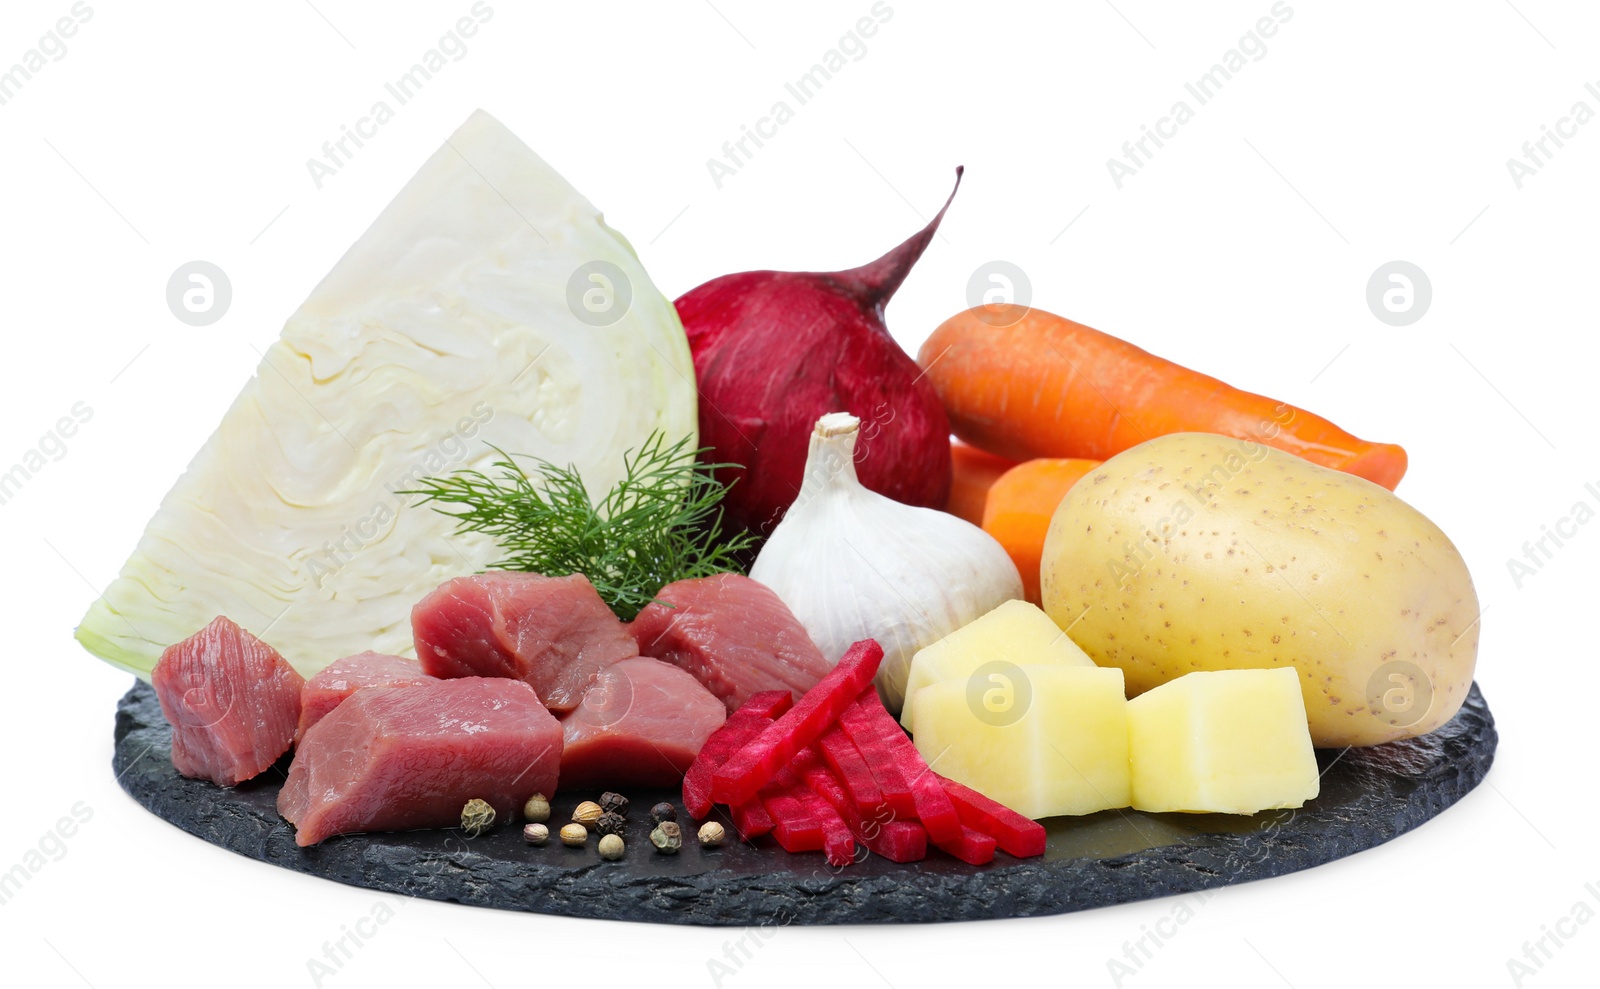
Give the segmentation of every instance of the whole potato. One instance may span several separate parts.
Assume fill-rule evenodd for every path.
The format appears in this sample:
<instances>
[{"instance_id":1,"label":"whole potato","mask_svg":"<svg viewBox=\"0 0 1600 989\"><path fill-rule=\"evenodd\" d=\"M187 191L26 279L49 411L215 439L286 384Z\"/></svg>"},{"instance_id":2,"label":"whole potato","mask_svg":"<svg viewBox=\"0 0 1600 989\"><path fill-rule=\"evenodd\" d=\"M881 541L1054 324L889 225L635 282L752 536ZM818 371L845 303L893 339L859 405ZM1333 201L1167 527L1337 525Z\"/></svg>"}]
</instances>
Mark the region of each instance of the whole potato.
<instances>
[{"instance_id":1,"label":"whole potato","mask_svg":"<svg viewBox=\"0 0 1600 989\"><path fill-rule=\"evenodd\" d=\"M1056 510L1044 546L1041 578L1043 607L1098 664L1122 668L1131 696L1194 670L1294 667L1300 674L1312 738L1317 746L1369 745L1429 732L1454 716L1471 685L1479 637L1477 597L1462 556L1438 527L1391 492L1359 477L1318 466L1258 443L1202 433L1179 433L1152 439L1108 460L1077 483Z\"/></svg>"}]
</instances>

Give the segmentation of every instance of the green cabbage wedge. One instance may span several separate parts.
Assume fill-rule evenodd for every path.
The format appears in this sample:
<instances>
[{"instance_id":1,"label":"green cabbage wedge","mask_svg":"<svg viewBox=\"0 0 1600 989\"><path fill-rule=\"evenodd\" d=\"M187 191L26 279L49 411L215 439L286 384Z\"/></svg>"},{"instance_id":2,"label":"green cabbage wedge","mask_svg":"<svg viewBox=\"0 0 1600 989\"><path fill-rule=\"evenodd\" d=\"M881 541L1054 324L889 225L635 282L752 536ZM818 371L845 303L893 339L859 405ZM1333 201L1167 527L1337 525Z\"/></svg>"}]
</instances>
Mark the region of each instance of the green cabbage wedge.
<instances>
[{"instance_id":1,"label":"green cabbage wedge","mask_svg":"<svg viewBox=\"0 0 1600 989\"><path fill-rule=\"evenodd\" d=\"M674 306L652 283L630 246L575 189L495 119L479 110L431 157L301 305L212 434L164 499L119 576L83 617L76 637L91 652L146 679L163 649L223 614L273 645L305 675L337 658L368 649L410 655L412 605L445 579L482 570L499 557L496 547L482 535L455 536L451 519L396 493L418 479L468 467L487 469L497 447L577 467L592 497L601 497L623 474L623 454L659 430L670 440L696 436L696 396L690 352Z\"/></svg>"}]
</instances>

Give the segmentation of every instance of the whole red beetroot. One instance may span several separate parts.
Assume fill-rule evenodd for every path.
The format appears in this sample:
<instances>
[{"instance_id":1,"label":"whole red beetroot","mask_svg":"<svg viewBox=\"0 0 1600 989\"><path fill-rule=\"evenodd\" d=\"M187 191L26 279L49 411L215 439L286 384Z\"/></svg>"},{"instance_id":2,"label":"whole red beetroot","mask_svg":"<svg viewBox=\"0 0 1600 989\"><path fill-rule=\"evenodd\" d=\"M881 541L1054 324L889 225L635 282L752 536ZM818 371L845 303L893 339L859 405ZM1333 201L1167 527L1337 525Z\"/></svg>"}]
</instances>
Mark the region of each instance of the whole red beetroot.
<instances>
[{"instance_id":1,"label":"whole red beetroot","mask_svg":"<svg viewBox=\"0 0 1600 989\"><path fill-rule=\"evenodd\" d=\"M934 236L950 200L926 227L873 263L838 273L755 271L723 276L702 284L675 301L694 359L698 385L700 441L708 461L743 465L719 478L733 484L724 503L726 524L769 534L799 492L811 433L818 417L829 412L848 412L863 420L857 455L857 475L866 487L907 504L942 509L948 497L952 475L948 420L938 395L913 358L901 349L885 328L884 307Z\"/></svg>"}]
</instances>

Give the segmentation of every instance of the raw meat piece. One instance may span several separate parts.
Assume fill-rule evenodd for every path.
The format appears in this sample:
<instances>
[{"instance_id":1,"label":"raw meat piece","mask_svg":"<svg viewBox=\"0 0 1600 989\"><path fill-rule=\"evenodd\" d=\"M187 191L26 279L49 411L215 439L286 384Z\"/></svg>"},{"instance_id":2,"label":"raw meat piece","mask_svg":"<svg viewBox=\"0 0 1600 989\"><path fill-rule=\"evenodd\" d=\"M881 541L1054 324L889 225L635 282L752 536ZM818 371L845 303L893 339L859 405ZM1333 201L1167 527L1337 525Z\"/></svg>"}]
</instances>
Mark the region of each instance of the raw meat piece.
<instances>
[{"instance_id":1,"label":"raw meat piece","mask_svg":"<svg viewBox=\"0 0 1600 989\"><path fill-rule=\"evenodd\" d=\"M422 671L420 664L416 660L368 651L334 661L307 681L301 695L301 707L295 741L298 745L308 729L329 713L358 689L370 686L407 686L435 680Z\"/></svg>"},{"instance_id":2,"label":"raw meat piece","mask_svg":"<svg viewBox=\"0 0 1600 989\"><path fill-rule=\"evenodd\" d=\"M576 708L589 684L605 667L640 654L635 641L583 575L552 577L520 572L491 572L447 581L412 608L412 622L416 651L424 672L440 678L475 676L510 677L528 682L549 710L562 714Z\"/></svg>"},{"instance_id":3,"label":"raw meat piece","mask_svg":"<svg viewBox=\"0 0 1600 989\"><path fill-rule=\"evenodd\" d=\"M717 801L730 804L743 803L752 797L803 748L811 744L833 725L840 715L864 689L871 686L884 652L875 640L865 639L853 644L836 666L789 710L777 719L758 736L729 758L714 774L712 792Z\"/></svg>"},{"instance_id":4,"label":"raw meat piece","mask_svg":"<svg viewBox=\"0 0 1600 989\"><path fill-rule=\"evenodd\" d=\"M641 654L665 660L688 671L725 703L730 712L737 709L755 692L776 689L790 690L797 697L815 685L830 669L830 664L788 608L769 587L739 574L725 573L680 581L664 586L628 627L636 639Z\"/></svg>"},{"instance_id":5,"label":"raw meat piece","mask_svg":"<svg viewBox=\"0 0 1600 989\"><path fill-rule=\"evenodd\" d=\"M727 716L723 704L682 669L654 659L633 657L604 669L585 694L582 703L563 719L564 748L561 763L561 780L566 787L673 786L679 784L711 735L722 726Z\"/></svg>"},{"instance_id":6,"label":"raw meat piece","mask_svg":"<svg viewBox=\"0 0 1600 989\"><path fill-rule=\"evenodd\" d=\"M1047 834L1042 825L956 781L940 776L938 780L952 801L963 825L988 834L995 838L1001 850L1014 857L1030 857L1040 855L1045 851Z\"/></svg>"},{"instance_id":7,"label":"raw meat piece","mask_svg":"<svg viewBox=\"0 0 1600 989\"><path fill-rule=\"evenodd\" d=\"M513 679L472 677L438 681L403 687L361 688L310 729L298 751L277 803L278 811L295 826L298 845L311 846L333 835L357 832L458 826L463 805L474 797L491 803L500 822L514 822L531 794L556 792L562 748L562 728L526 683Z\"/></svg>"},{"instance_id":8,"label":"raw meat piece","mask_svg":"<svg viewBox=\"0 0 1600 989\"><path fill-rule=\"evenodd\" d=\"M304 680L273 648L221 615L203 629L166 649L152 671L152 682L164 714L172 727L172 761L179 774L229 787L253 778L274 764L292 745L299 716Z\"/></svg>"}]
</instances>

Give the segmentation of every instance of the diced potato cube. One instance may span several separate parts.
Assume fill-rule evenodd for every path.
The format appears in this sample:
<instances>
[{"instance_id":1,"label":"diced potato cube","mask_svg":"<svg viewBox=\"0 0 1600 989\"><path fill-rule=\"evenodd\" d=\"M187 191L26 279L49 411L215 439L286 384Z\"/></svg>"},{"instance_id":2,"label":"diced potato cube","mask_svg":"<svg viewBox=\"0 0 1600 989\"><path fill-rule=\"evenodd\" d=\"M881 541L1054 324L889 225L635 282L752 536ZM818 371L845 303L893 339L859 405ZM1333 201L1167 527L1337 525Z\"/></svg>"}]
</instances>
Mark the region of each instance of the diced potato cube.
<instances>
[{"instance_id":1,"label":"diced potato cube","mask_svg":"<svg viewBox=\"0 0 1600 989\"><path fill-rule=\"evenodd\" d=\"M1132 759L1132 804L1137 809L1155 812L1209 812L1252 814L1262 810L1298 807L1319 793L1319 773L1310 736L1299 676L1293 668L1193 672L1150 690L1128 702Z\"/></svg>"},{"instance_id":2,"label":"diced potato cube","mask_svg":"<svg viewBox=\"0 0 1600 989\"><path fill-rule=\"evenodd\" d=\"M1058 664L1003 666L969 679L943 679L918 690L915 746L931 768L1033 819L1062 815L1079 815L1130 805L1129 737L1122 670Z\"/></svg>"},{"instance_id":3,"label":"diced potato cube","mask_svg":"<svg viewBox=\"0 0 1600 989\"><path fill-rule=\"evenodd\" d=\"M997 660L1017 665L1060 663L1073 666L1094 666L1092 660L1037 606L1017 598L1003 604L916 653L910 665L900 723L913 731L913 698L919 689L932 683L947 680L967 681L980 666Z\"/></svg>"}]
</instances>

